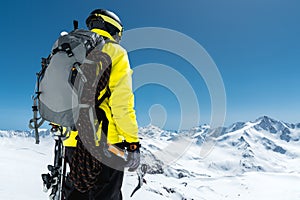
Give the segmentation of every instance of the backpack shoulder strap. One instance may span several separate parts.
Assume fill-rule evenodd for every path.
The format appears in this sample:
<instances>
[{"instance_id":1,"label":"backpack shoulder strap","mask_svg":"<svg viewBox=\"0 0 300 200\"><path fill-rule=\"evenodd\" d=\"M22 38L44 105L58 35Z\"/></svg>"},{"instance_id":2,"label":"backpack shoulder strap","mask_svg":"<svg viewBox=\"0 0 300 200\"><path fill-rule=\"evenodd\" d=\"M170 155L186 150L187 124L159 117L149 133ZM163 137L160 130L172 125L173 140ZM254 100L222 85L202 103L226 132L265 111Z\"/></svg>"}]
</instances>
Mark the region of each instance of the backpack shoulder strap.
<instances>
[{"instance_id":1,"label":"backpack shoulder strap","mask_svg":"<svg viewBox=\"0 0 300 200\"><path fill-rule=\"evenodd\" d=\"M105 99L110 97L111 93L109 88L107 84L106 91L100 99L96 101L96 105L95 103L96 108L100 106L101 104Z\"/></svg>"}]
</instances>

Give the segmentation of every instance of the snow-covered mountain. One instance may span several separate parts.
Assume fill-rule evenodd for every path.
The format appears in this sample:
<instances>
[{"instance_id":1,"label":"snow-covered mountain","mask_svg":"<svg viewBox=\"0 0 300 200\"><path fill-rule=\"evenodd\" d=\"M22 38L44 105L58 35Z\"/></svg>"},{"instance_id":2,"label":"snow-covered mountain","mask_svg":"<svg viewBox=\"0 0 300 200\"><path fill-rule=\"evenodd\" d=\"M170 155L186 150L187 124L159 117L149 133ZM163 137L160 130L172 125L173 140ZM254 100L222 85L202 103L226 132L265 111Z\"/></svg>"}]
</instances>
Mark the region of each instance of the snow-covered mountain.
<instances>
[{"instance_id":1,"label":"snow-covered mountain","mask_svg":"<svg viewBox=\"0 0 300 200\"><path fill-rule=\"evenodd\" d=\"M147 183L131 199L234 199L300 199L300 191L297 186L300 182L300 124L291 124L264 116L252 121L235 123L228 127L221 127L213 131L207 124L187 130L179 131L167 131L151 125L139 129L142 146L142 162L148 166L145 178ZM34 145L34 132L14 131L0 131L0 148L10 152L10 156L21 161L26 158L19 153L26 155L31 162L30 157L40 157L33 162L38 164L38 171L42 173L46 171L46 165L52 162L50 156L53 151L53 141L48 130L43 130L40 145ZM124 199L130 199L130 194L137 183L136 174L127 172L125 178L125 183L123 189ZM11 167L9 163L16 162L3 154L0 158L1 162L0 169L0 180L9 179L4 171ZM0 199L10 199L8 194L2 192L13 190L14 186L4 187L4 184L0 184ZM166 163L160 155L175 155L172 161ZM36 198L32 196L25 198L12 198L15 199L40 199L43 194ZM210 150L205 156L201 153L208 145ZM30 166L37 170L36 166L29 165L27 170L30 171ZM181 146L181 141L186 142ZM29 190L33 191L31 185ZM39 192L39 188L34 189ZM37 179L34 184L38 183Z\"/></svg>"},{"instance_id":2,"label":"snow-covered mountain","mask_svg":"<svg viewBox=\"0 0 300 200\"><path fill-rule=\"evenodd\" d=\"M191 195L185 192L183 185L189 185L190 180L207 179L211 179L232 176L241 176L251 173L280 173L297 174L298 178L300 173L300 128L299 124L290 124L264 116L253 121L247 122L237 122L228 127L222 127L218 128L217 133L211 136L210 132L215 132L206 125L192 128L191 130L186 130L177 132L165 131L151 125L140 129L140 134L142 138L143 149L144 155L152 154L151 159L146 160L149 165L149 173L154 174L154 173L161 174L165 177L170 178L172 183L177 182L179 187L166 186L169 182L159 187L160 191L152 188L148 189L157 193L162 190L168 194L161 194L171 198L176 194L184 199L193 199L203 198L199 190L200 184L193 188L195 191L199 191L199 193ZM171 144L180 136L185 136L192 139L192 143L184 149L180 158L170 165L165 166L154 156L159 150L166 151L167 143ZM213 140L214 142L211 152L205 157L201 156L201 151L207 140ZM214 199L223 199L214 197ZM300 183L300 178L297 182Z\"/></svg>"},{"instance_id":3,"label":"snow-covered mountain","mask_svg":"<svg viewBox=\"0 0 300 200\"><path fill-rule=\"evenodd\" d=\"M24 137L35 137L35 132L33 130L29 131L13 130L0 130L0 138L3 137L7 138ZM50 130L46 129L40 129L39 132L40 137L42 137L42 138L50 136L51 134Z\"/></svg>"},{"instance_id":4,"label":"snow-covered mountain","mask_svg":"<svg viewBox=\"0 0 300 200\"><path fill-rule=\"evenodd\" d=\"M276 163L270 163L270 158L278 157L278 161L282 161L282 168L284 168L287 159L299 158L300 154L299 150L300 130L299 124L291 124L276 120L273 119L266 116L263 116L252 122L237 122L228 127L224 127L220 128L217 137L213 138L215 141L215 150L220 149L225 152L228 151L226 158L233 157L235 161L239 161L239 166L235 166L242 171L276 171L279 169L274 167L280 165L276 160ZM141 129L140 133L143 143L144 137L147 144L145 148L153 152L160 149L161 142L165 147L167 142L173 142L179 135L184 135L193 139L193 143L189 149L193 151L188 151L183 157L188 156L189 153L194 152L198 152L202 145L213 130L210 129L207 125L193 128L189 131L183 131L175 133L161 130L153 125ZM192 160L203 160L203 158L199 156L194 156ZM213 157L214 151L212 155L208 155L208 158ZM215 165L215 163L211 163L211 165ZM228 152L233 151L232 154ZM225 167L220 167L224 169Z\"/></svg>"}]
</instances>

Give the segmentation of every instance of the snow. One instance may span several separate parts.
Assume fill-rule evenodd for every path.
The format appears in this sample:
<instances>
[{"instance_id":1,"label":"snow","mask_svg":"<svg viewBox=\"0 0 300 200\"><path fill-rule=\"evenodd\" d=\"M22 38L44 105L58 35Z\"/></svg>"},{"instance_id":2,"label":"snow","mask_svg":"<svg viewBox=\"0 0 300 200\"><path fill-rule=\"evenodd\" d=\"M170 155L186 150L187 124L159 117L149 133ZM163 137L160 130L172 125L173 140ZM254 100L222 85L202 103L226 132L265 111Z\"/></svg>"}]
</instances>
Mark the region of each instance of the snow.
<instances>
[{"instance_id":1,"label":"snow","mask_svg":"<svg viewBox=\"0 0 300 200\"><path fill-rule=\"evenodd\" d=\"M188 146L172 164L162 162L157 155L172 143L172 140L176 138L176 134L169 131L164 131L151 125L140 129L143 146L142 150L143 156L142 162L147 163L150 169L145 177L147 183L130 198L131 193L138 183L136 173L126 172L122 190L124 199L138 200L169 199L180 200L184 199L207 200L239 199L244 200L260 199L269 200L279 200L283 199L296 200L300 199L300 141L296 139L300 137L300 128L293 125L285 126L279 126L285 123L263 117L253 122L248 122L225 129L224 134L214 139L216 143L211 152L205 157L200 156L203 145L199 140L205 139L208 127L191 128L189 135L198 140ZM33 133L17 131L0 131L0 188L0 199L25 200L35 200L48 199L48 194L43 192L41 174L47 172L47 165L53 163L53 153L54 141L46 130L39 145L35 144ZM287 141L280 136L285 128L289 129L291 140ZM175 147L172 152L168 149L170 154L179 155ZM286 151L277 151L276 147L280 147ZM271 127L276 126L276 133ZM268 129L261 128L268 127Z\"/></svg>"},{"instance_id":2,"label":"snow","mask_svg":"<svg viewBox=\"0 0 300 200\"><path fill-rule=\"evenodd\" d=\"M34 138L20 138L16 137L14 138L1 138L0 143L0 151L2 152L0 155L1 164L0 165L0 199L20 200L23 199L47 199L47 195L42 192L41 174L45 172L47 164L51 163L52 157L51 146L53 146L51 138L41 141L41 145L36 145Z\"/></svg>"},{"instance_id":3,"label":"snow","mask_svg":"<svg viewBox=\"0 0 300 200\"><path fill-rule=\"evenodd\" d=\"M229 200L238 199L248 200L259 199L273 200L276 199L287 199L294 200L299 199L300 195L299 185L300 181L300 174L273 173L250 172L240 176L229 176L221 177L217 179L200 179L201 185L199 188L204 195L202 195L202 199L231 199Z\"/></svg>"},{"instance_id":4,"label":"snow","mask_svg":"<svg viewBox=\"0 0 300 200\"><path fill-rule=\"evenodd\" d=\"M145 200L156 199L175 199L181 200L183 196L187 199L220 200L225 199L234 200L232 199L248 200L259 199L274 200L278 199L279 200L283 199L296 200L300 198L300 191L299 187L300 181L300 174L278 173L250 172L240 176L226 176L215 178L210 177L188 178L179 179L171 178L166 178L162 175L157 175L155 176L151 175L147 176L147 185L136 193L133 199L141 199ZM133 188L132 185L126 184L124 199L130 199L129 196L130 192L126 193L126 189ZM166 188L169 189L173 189L177 192L171 193L167 192ZM124 182L128 182L130 178L133 179L132 177L126 177Z\"/></svg>"}]
</instances>

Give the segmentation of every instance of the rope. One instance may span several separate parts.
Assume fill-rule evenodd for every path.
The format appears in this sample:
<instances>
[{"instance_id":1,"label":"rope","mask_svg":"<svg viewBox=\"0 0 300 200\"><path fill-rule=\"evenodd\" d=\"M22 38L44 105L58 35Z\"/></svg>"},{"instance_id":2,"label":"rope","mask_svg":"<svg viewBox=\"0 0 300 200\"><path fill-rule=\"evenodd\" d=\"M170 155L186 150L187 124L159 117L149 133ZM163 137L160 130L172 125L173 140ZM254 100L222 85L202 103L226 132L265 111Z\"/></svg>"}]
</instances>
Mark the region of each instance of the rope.
<instances>
[{"instance_id":1,"label":"rope","mask_svg":"<svg viewBox=\"0 0 300 200\"><path fill-rule=\"evenodd\" d=\"M89 151L85 148L80 139L78 139L77 144L77 146L75 150L72 158L72 162L70 164L70 168L71 170L69 176L74 185L77 190L83 193L91 189L95 184L97 180L97 176L100 174L101 170L101 163L95 157L91 155Z\"/></svg>"},{"instance_id":2,"label":"rope","mask_svg":"<svg viewBox=\"0 0 300 200\"><path fill-rule=\"evenodd\" d=\"M75 187L79 191L83 193L93 188L97 180L98 175L101 173L102 168L100 160L102 159L101 149L95 145L95 125L91 121L90 108L95 108L95 103L99 101L97 98L99 94L107 85L111 69L111 61L108 55L103 53L98 49L94 49L87 58L90 60L94 61L94 64L85 63L80 67L84 74L87 79L87 81L84 86L80 100L81 104L86 104L90 106L89 108L81 108L79 115L79 118L76 124L76 128L78 131L77 146L72 157L72 160L70 164L70 172L69 176ZM96 131L99 127L100 121L96 126ZM75 85L78 84L78 78L75 82ZM102 69L97 72L97 67ZM96 80L99 84L94 84ZM102 66L108 66L106 68Z\"/></svg>"}]
</instances>

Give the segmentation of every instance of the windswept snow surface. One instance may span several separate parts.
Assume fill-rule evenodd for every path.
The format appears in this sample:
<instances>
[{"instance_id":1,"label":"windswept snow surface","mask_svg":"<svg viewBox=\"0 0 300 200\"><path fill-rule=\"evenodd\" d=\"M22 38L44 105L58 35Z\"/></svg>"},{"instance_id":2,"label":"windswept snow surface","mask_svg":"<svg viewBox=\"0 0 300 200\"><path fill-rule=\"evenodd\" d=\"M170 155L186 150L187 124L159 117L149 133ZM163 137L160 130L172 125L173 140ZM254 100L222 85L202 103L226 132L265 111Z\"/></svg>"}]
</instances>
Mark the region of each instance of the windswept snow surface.
<instances>
[{"instance_id":1,"label":"windswept snow surface","mask_svg":"<svg viewBox=\"0 0 300 200\"><path fill-rule=\"evenodd\" d=\"M300 200L300 124L289 124L264 116L252 122L238 122L227 128L223 128L221 134L215 138L216 144L210 154L204 158L200 156L201 149L209 132L209 126L202 126L179 132L165 131L151 125L140 129L143 157L142 161L148 165L148 172L145 177L146 184L130 198L131 193L138 183L136 173L126 172L122 190L124 199L140 200L167 199L181 200L185 199L206 200L240 199L245 200L261 199L266 200ZM43 192L41 177L41 173L47 173L47 165L53 163L53 153L54 141L47 131L44 131L40 144L36 146L32 133L16 131L0 131L0 187L0 199L25 200L37 200L48 199L48 194ZM187 135L194 141L179 159L167 166L156 157L156 152L168 146L171 142L175 141L178 135Z\"/></svg>"}]
</instances>

